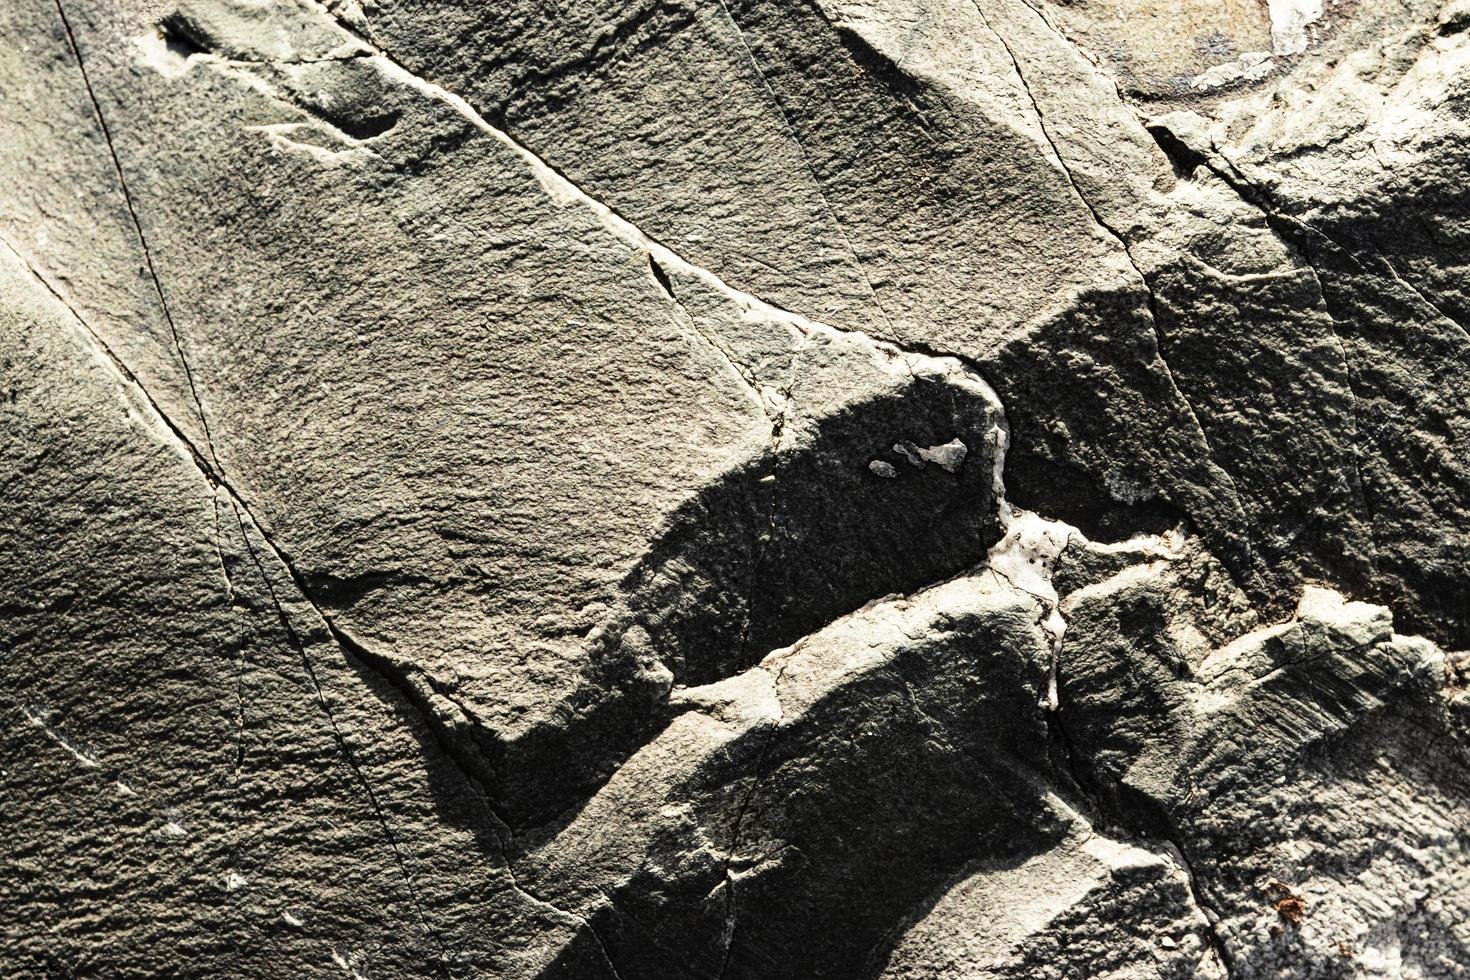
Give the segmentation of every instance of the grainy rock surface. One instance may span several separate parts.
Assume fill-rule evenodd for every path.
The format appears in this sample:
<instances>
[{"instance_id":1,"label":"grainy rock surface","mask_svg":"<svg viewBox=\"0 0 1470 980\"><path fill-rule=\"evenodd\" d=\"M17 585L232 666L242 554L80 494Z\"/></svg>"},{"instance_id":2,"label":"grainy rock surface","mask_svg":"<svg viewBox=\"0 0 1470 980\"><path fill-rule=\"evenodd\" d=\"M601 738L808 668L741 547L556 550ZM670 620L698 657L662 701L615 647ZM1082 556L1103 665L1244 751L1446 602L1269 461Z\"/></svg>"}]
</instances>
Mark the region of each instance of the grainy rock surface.
<instances>
[{"instance_id":1,"label":"grainy rock surface","mask_svg":"<svg viewBox=\"0 0 1470 980\"><path fill-rule=\"evenodd\" d=\"M0 5L0 967L4 977L695 978L1470 977L1470 5L1462 0L662 0L460 3L443 0L14 0Z\"/></svg>"}]
</instances>

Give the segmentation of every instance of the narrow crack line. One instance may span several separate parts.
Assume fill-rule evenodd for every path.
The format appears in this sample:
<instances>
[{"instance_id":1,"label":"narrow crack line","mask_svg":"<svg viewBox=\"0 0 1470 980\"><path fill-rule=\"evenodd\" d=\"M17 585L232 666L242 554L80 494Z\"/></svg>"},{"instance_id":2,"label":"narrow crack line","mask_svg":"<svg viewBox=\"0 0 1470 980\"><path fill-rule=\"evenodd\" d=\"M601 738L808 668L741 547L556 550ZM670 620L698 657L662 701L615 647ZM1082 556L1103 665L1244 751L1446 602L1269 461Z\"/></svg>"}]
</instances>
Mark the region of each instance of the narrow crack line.
<instances>
[{"instance_id":1,"label":"narrow crack line","mask_svg":"<svg viewBox=\"0 0 1470 980\"><path fill-rule=\"evenodd\" d=\"M651 254L645 254L651 277L673 307L676 314L669 318L676 324L696 336L719 356L741 382L759 408L768 419L772 419L772 413L765 401L756 378L737 362L734 354L718 336L705 331L690 312L678 298L666 273Z\"/></svg>"},{"instance_id":2,"label":"narrow crack line","mask_svg":"<svg viewBox=\"0 0 1470 980\"><path fill-rule=\"evenodd\" d=\"M1360 444L1364 431L1360 410L1360 399L1355 374L1355 365L1338 329L1338 321L1328 305L1323 277L1305 248L1292 247L1287 239L1285 243L1298 256L1315 283L1334 343L1342 360L1349 398L1349 412L1353 426L1352 453L1360 501L1367 521L1370 547L1373 557L1370 564L1376 568L1378 555L1374 513L1368 499L1367 483L1363 474L1363 450ZM1209 155L1201 154L1200 158L1206 167L1241 200L1261 213L1271 228L1279 235L1279 226L1285 225L1321 240L1330 248L1344 255L1365 273L1372 274L1350 251L1310 224L1279 212L1272 204L1267 193L1242 173L1218 147L1212 143L1210 149L1225 165L1226 170L1216 165Z\"/></svg>"},{"instance_id":3,"label":"narrow crack line","mask_svg":"<svg viewBox=\"0 0 1470 980\"><path fill-rule=\"evenodd\" d=\"M1219 912L1205 896L1200 879L1182 845L1182 840L1171 835L1166 840L1179 858L1192 897L1205 919L1207 927L1205 931L1211 947L1228 979L1235 977L1237 972L1234 956L1220 931L1219 923L1224 920Z\"/></svg>"},{"instance_id":4,"label":"narrow crack line","mask_svg":"<svg viewBox=\"0 0 1470 980\"><path fill-rule=\"evenodd\" d=\"M735 32L736 36L772 106L778 113L790 139L796 148L819 196L822 201L850 256L888 330L893 331L892 321L870 279L864 262L857 252L845 225L828 196L804 143L800 137L783 102L771 83L749 43L745 32L732 13L726 0L719 0L721 10Z\"/></svg>"},{"instance_id":5,"label":"narrow crack line","mask_svg":"<svg viewBox=\"0 0 1470 980\"><path fill-rule=\"evenodd\" d=\"M584 928L598 946L604 960L616 980L622 980L622 976L610 951L600 932L589 918L566 909L538 895L524 887L516 878L513 871L507 866L512 885L518 893L533 902L571 919ZM616 908L615 904L609 899L609 906Z\"/></svg>"},{"instance_id":6,"label":"narrow crack line","mask_svg":"<svg viewBox=\"0 0 1470 980\"><path fill-rule=\"evenodd\" d=\"M224 583L227 602L233 602L236 594L225 557L222 542L223 530L219 510L219 501L217 493L212 493L213 514L215 531L214 540L216 556ZM76 313L72 311L74 318Z\"/></svg>"},{"instance_id":7,"label":"narrow crack line","mask_svg":"<svg viewBox=\"0 0 1470 980\"><path fill-rule=\"evenodd\" d=\"M564 908L531 890L521 883L515 873L513 865L507 857L506 868L512 886L516 892L535 904L551 910L555 913L566 917L583 927L597 944L608 967L616 980L623 980L611 953L599 931L587 917ZM604 898L607 898L610 907L616 908L615 903L603 892Z\"/></svg>"},{"instance_id":8,"label":"narrow crack line","mask_svg":"<svg viewBox=\"0 0 1470 980\"><path fill-rule=\"evenodd\" d=\"M724 861L724 876L727 893L727 917L725 947L720 968L715 980L723 980L728 970L733 949L737 911L735 903L735 881L731 868L743 834L745 816L762 780L768 775L766 769L768 758L781 732L781 727L785 717L785 710L780 698L780 685L789 664L788 660L777 672L772 684L772 689L778 713L772 723L770 733L764 743L755 764L750 785L737 806Z\"/></svg>"},{"instance_id":9,"label":"narrow crack line","mask_svg":"<svg viewBox=\"0 0 1470 980\"><path fill-rule=\"evenodd\" d=\"M746 588L745 610L739 647L739 661L744 664L747 660L755 625L756 599L767 555L776 534L779 509L780 465L779 443L782 435L783 419L778 419L773 422L770 456L771 461L770 470L762 479L769 481L770 493L765 523L754 526L755 536L752 543L752 558L749 584Z\"/></svg>"},{"instance_id":10,"label":"narrow crack line","mask_svg":"<svg viewBox=\"0 0 1470 980\"><path fill-rule=\"evenodd\" d=\"M419 712L426 728L435 739L447 759L453 764L470 787L481 795L487 810L497 824L497 836L503 856L509 861L509 850L514 837L510 822L502 813L488 789L493 769L474 740L457 738L450 730L430 698L440 697L479 729L487 728L472 711L437 684L432 676L412 664L403 662L395 656L374 650L352 636L332 618L319 612L326 627L341 649L394 689ZM427 696L420 688L420 683L429 689ZM468 757L472 749L479 760Z\"/></svg>"},{"instance_id":11,"label":"narrow crack line","mask_svg":"<svg viewBox=\"0 0 1470 980\"><path fill-rule=\"evenodd\" d=\"M234 507L253 562L261 569L262 564L244 530L245 518L257 528L260 538L292 580L304 601L313 608L345 655L352 656L352 650L343 643L344 636L312 597L304 578L265 531L242 496L225 477L215 461L205 456L186 433L166 412L132 369L87 322L52 284L17 250L1 238L0 242L13 254L72 317L89 343L102 354L120 378L131 387L149 408L182 456L192 462L211 488L225 493ZM509 841L502 839L502 858L513 887L527 898L583 925L602 948L615 977L618 973L602 939L587 918L540 898L520 884L516 876ZM367 791L378 819L386 820L364 775L356 763L328 709L335 736L357 778ZM461 772L479 789L487 804L487 809L509 831L509 825L496 812L489 795L477 777L461 768ZM416 699L410 702L425 716L425 724L435 732L432 714ZM298 642L298 649L315 685L316 678L304 648ZM409 883L411 900L418 906L415 886L404 865L402 871ZM395 856L402 857L397 841L384 825ZM425 931L445 950L444 941L425 927ZM389 683L402 690L391 674L381 675ZM360 661L375 670L381 669L359 656ZM277 597L267 578L267 584L274 602ZM287 624L288 633L295 637L295 630ZM277 601L278 615L286 615Z\"/></svg>"},{"instance_id":12,"label":"narrow crack line","mask_svg":"<svg viewBox=\"0 0 1470 980\"><path fill-rule=\"evenodd\" d=\"M741 309L809 335L845 336L857 338L883 350L914 356L949 357L960 362L983 379L979 365L965 355L929 352L886 337L876 337L860 330L834 326L781 307L731 285L714 272L688 260L605 203L598 200L505 131L493 125L460 95L415 75L386 50L378 46L335 15L318 0L307 0L346 33L360 42L371 46L380 67L392 78L430 98L448 105L476 128L510 150L523 161L549 198L559 205L575 202L590 210L608 233L634 249L652 256L660 266L673 269L697 279Z\"/></svg>"},{"instance_id":13,"label":"narrow crack line","mask_svg":"<svg viewBox=\"0 0 1470 980\"><path fill-rule=\"evenodd\" d=\"M738 365L732 352L721 340L702 329L693 316L676 296L667 275L652 255L647 254L651 276L676 309L675 324L684 325L718 353L741 380L771 425L768 452L771 469L761 478L762 482L769 482L771 491L766 520L756 528L752 549L750 583L746 590L746 600L738 649L740 662L745 662L754 625L756 591L759 586L766 551L775 534L779 500L777 489L779 485L780 447L795 382L801 340L807 336L798 329L790 327L795 341L786 385L781 389L782 401L779 408L772 410L756 378Z\"/></svg>"},{"instance_id":14,"label":"narrow crack line","mask_svg":"<svg viewBox=\"0 0 1470 980\"><path fill-rule=\"evenodd\" d=\"M375 56L370 52L357 52L340 56L309 59L230 58L216 52L193 53L186 57L207 64L217 64L235 67L287 67L341 63L370 60Z\"/></svg>"},{"instance_id":15,"label":"narrow crack line","mask_svg":"<svg viewBox=\"0 0 1470 980\"><path fill-rule=\"evenodd\" d=\"M480 799L497 825L495 834L504 868L514 890L528 900L574 921L585 929L598 944L614 977L620 977L610 952L596 927L589 918L562 907L533 891L520 880L516 872L514 853L514 832L510 823L500 811L490 791L488 782L477 770L477 766L463 758L465 748L461 741L445 730L435 709L415 688L408 674L417 673L437 696L444 698L476 726L486 728L472 713L446 692L439 689L427 673L399 662L391 656L372 650L348 634L331 619L318 610L326 627L345 654L353 656L392 686L419 711L430 734L434 736L446 758L455 766L470 788Z\"/></svg>"},{"instance_id":16,"label":"narrow crack line","mask_svg":"<svg viewBox=\"0 0 1470 980\"><path fill-rule=\"evenodd\" d=\"M304 669L313 687L318 704L327 720L344 760L363 790L383 834L394 856L399 872L408 888L408 896L425 934L434 940L440 948L440 967L448 976L449 954L442 937L431 927L419 898L417 886L403 851L378 797L350 745L329 703L307 649L307 645L296 629L280 598L246 526L246 518L241 512L242 504L232 500L231 507L239 526L243 542L275 609L277 617L293 646L297 649ZM278 563L285 565L280 553L251 516L249 523L257 528L262 541L272 552ZM320 611L310 597L303 593L302 597L320 616Z\"/></svg>"},{"instance_id":17,"label":"narrow crack line","mask_svg":"<svg viewBox=\"0 0 1470 980\"><path fill-rule=\"evenodd\" d=\"M979 0L972 0L981 20L1005 50L1020 84L1035 113L1039 131L1050 148L1059 168L1079 200L1090 214L1095 224L1116 241L1143 287L1147 300L1150 326L1159 360L1169 384L1187 412L1215 466L1230 488L1237 510L1245 512L1242 497L1232 474L1221 465L1204 426L1192 403L1179 384L1165 356L1157 297L1153 287L1134 257L1128 240L1103 217L1080 186L1047 127L1044 114L1026 78L1020 62L1006 38L993 27Z\"/></svg>"},{"instance_id":18,"label":"narrow crack line","mask_svg":"<svg viewBox=\"0 0 1470 980\"><path fill-rule=\"evenodd\" d=\"M800 367L801 345L799 341L792 351L788 365L786 382L781 389L782 400L780 409L771 418L772 424L769 443L770 470L762 479L770 483L770 496L763 531L758 527L753 545L750 583L746 589L746 607L739 648L740 663L747 662L755 618L755 600L769 549L776 536L782 483L780 478L781 460L781 445L788 420Z\"/></svg>"},{"instance_id":19,"label":"narrow crack line","mask_svg":"<svg viewBox=\"0 0 1470 980\"><path fill-rule=\"evenodd\" d=\"M589 933L597 944L607 965L615 980L622 980L622 976L603 938L591 921L585 918L579 917L586 927Z\"/></svg>"},{"instance_id":20,"label":"narrow crack line","mask_svg":"<svg viewBox=\"0 0 1470 980\"><path fill-rule=\"evenodd\" d=\"M1104 805L1099 793L1089 786L1089 780L1084 780L1078 761L1079 751L1066 724L1065 715L1060 709L1060 692L1061 688L1060 657L1058 657L1058 669L1057 678L1059 697L1059 709L1046 715L1048 728L1056 731L1066 759L1068 774L1077 791L1083 795L1090 806L1095 817L1100 818L1104 811Z\"/></svg>"},{"instance_id":21,"label":"narrow crack line","mask_svg":"<svg viewBox=\"0 0 1470 980\"><path fill-rule=\"evenodd\" d=\"M1217 926L1223 916L1206 900L1200 880L1184 849L1176 826L1165 816L1171 833L1165 839L1170 848L1177 853L1182 870L1185 874L1191 897L1205 919L1207 941L1228 978L1236 976L1234 958ZM1100 791L1090 785L1091 779L1084 779L1078 759L1081 753L1067 726L1065 712L1059 711L1047 714L1048 727L1056 732L1060 741L1072 783L1086 799L1095 817L1089 822L1095 827L1106 817L1112 817L1118 827L1128 831L1130 822L1119 817L1107 803ZM1139 834L1142 838L1147 839L1149 835Z\"/></svg>"},{"instance_id":22,"label":"narrow crack line","mask_svg":"<svg viewBox=\"0 0 1470 980\"><path fill-rule=\"evenodd\" d=\"M62 308L68 312L89 345L100 354L125 385L129 385L144 401L161 422L176 448L193 461L206 475L206 482L213 488L217 486L209 476L209 468L203 465L202 457L177 426L167 417L137 376L115 352L50 279L39 270L34 263L6 239L0 236L0 242ZM234 590L220 541L221 528L216 500L214 547L227 597L233 598Z\"/></svg>"},{"instance_id":23,"label":"narrow crack line","mask_svg":"<svg viewBox=\"0 0 1470 980\"><path fill-rule=\"evenodd\" d=\"M16 256L80 327L82 334L144 402L173 441L183 457L190 460L216 496L223 491L228 497L248 553L260 574L288 636L297 648L345 760L363 787L409 887L409 896L427 935L437 940L419 905L415 885L403 861L402 853L372 789L351 751L325 699L305 647L289 620L245 527L245 515L259 531L261 539L296 583L305 601L322 616L321 610L311 598L298 574L260 526L244 500L184 432L162 408L132 370L49 282L7 241L0 239L0 243ZM224 557L215 538L222 564ZM228 570L222 565L228 583Z\"/></svg>"},{"instance_id":24,"label":"narrow crack line","mask_svg":"<svg viewBox=\"0 0 1470 980\"><path fill-rule=\"evenodd\" d=\"M1022 0L1023 4L1032 11L1057 38L1073 49L1086 61L1096 67L1100 67L1101 61L1095 54L1061 30L1050 18L1045 11L1031 0ZM1110 73L1105 76L1117 90L1121 100L1127 105L1127 102L1115 78Z\"/></svg>"},{"instance_id":25,"label":"narrow crack line","mask_svg":"<svg viewBox=\"0 0 1470 980\"><path fill-rule=\"evenodd\" d=\"M1363 448L1361 444L1364 430L1360 412L1360 399L1357 392L1358 385L1355 379L1355 366L1338 329L1338 321L1327 304L1321 275L1308 255L1302 250L1301 257L1317 286L1318 293L1322 298L1324 312L1327 318L1328 328L1342 361L1348 396L1348 410L1353 429L1351 442L1353 466L1357 482L1358 497L1366 520L1369 543L1372 559L1370 564L1376 572L1379 551L1377 541L1375 513L1368 499L1367 483L1363 473Z\"/></svg>"},{"instance_id":26,"label":"narrow crack line","mask_svg":"<svg viewBox=\"0 0 1470 980\"><path fill-rule=\"evenodd\" d=\"M357 0L357 16L361 19L362 29L366 31L366 37L371 44L378 45L378 38L364 8L366 5ZM345 19L337 14L337 8L348 5L352 0L318 0L318 5L332 15L334 19L340 23L348 23ZM353 31L354 35L360 37L365 36L359 31Z\"/></svg>"},{"instance_id":27,"label":"narrow crack line","mask_svg":"<svg viewBox=\"0 0 1470 980\"><path fill-rule=\"evenodd\" d=\"M169 327L173 343L200 421L206 449L211 459L215 457L207 419L189 363L185 354L180 334L166 298L157 269L110 130L100 103L92 84L77 40L61 0L53 0L110 156L119 183L119 187L140 245L147 270L160 303L160 309Z\"/></svg>"},{"instance_id":28,"label":"narrow crack line","mask_svg":"<svg viewBox=\"0 0 1470 980\"><path fill-rule=\"evenodd\" d=\"M236 641L239 646L236 662L235 690L236 698L236 746L234 776L237 787L244 767L245 748L244 743L246 726L245 689L246 663L245 659L246 641L243 623L236 632ZM220 514L219 492L212 490L212 497L216 551L225 580L227 593L226 600L230 607L234 607L237 595L226 564L221 543L223 532Z\"/></svg>"},{"instance_id":29,"label":"narrow crack line","mask_svg":"<svg viewBox=\"0 0 1470 980\"><path fill-rule=\"evenodd\" d=\"M1374 272L1355 251L1310 222L1282 212L1276 205L1269 191L1243 173L1218 145L1212 142L1210 148L1213 154L1225 163L1226 171L1216 166L1209 155L1201 154L1200 158L1207 168L1243 201L1258 210L1271 222L1287 224L1320 239L1344 255L1366 275L1374 276ZM1376 246L1368 245L1361 248L1382 262L1390 278L1410 292L1438 318L1445 320L1470 339L1470 329L1435 303L1416 286L1402 277L1391 261Z\"/></svg>"},{"instance_id":30,"label":"narrow crack line","mask_svg":"<svg viewBox=\"0 0 1470 980\"><path fill-rule=\"evenodd\" d=\"M1470 340L1470 329L1439 306L1416 286L1402 277L1395 266L1381 250L1374 246L1368 250L1383 264L1392 279L1413 294L1431 311L1437 316L1454 325L1463 336Z\"/></svg>"}]
</instances>

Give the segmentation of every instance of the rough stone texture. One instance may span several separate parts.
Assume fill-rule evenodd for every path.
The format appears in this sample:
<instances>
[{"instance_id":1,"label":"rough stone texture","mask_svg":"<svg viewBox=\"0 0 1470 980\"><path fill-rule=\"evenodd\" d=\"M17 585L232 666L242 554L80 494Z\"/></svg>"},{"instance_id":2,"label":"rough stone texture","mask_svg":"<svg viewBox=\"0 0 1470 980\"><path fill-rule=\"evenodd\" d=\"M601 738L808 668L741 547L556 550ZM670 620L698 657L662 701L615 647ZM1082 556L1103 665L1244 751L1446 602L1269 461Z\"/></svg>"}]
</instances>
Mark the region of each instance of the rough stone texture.
<instances>
[{"instance_id":1,"label":"rough stone texture","mask_svg":"<svg viewBox=\"0 0 1470 980\"><path fill-rule=\"evenodd\" d=\"M1107 0L505 0L15 0L0 11L0 777L0 975L22 977L967 978L971 977L1470 977L1470 158L1470 5L1461 0L1242 0L1172 3Z\"/></svg>"}]
</instances>

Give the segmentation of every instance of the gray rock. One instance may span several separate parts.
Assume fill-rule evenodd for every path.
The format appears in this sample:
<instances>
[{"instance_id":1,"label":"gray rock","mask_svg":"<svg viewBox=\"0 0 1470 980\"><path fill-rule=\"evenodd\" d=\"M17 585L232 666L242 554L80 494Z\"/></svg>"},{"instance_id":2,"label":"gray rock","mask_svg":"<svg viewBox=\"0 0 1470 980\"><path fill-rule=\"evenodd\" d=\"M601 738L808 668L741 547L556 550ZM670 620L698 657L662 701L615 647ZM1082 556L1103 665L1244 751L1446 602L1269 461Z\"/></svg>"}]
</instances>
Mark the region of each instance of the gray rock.
<instances>
[{"instance_id":1,"label":"gray rock","mask_svg":"<svg viewBox=\"0 0 1470 980\"><path fill-rule=\"evenodd\" d=\"M1470 8L1463 1L1120 4L1105 0L680 0L463 5L436 0L58 0L0 8L0 623L0 972L7 976L698 977L1463 977L1470 968L1470 764L1465 691L1470 678L1470 302L1464 289Z\"/></svg>"}]
</instances>

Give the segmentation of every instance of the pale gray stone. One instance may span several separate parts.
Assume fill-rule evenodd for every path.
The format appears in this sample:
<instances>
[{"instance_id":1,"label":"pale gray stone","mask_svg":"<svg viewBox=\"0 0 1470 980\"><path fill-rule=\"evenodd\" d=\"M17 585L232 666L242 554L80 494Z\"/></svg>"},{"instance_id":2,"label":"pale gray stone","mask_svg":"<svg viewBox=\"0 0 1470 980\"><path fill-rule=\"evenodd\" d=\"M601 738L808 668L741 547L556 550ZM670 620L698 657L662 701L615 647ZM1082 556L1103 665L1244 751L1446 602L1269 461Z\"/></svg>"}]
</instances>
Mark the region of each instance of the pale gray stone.
<instances>
[{"instance_id":1,"label":"pale gray stone","mask_svg":"<svg viewBox=\"0 0 1470 980\"><path fill-rule=\"evenodd\" d=\"M401 978L1463 977L1470 973L1470 469L1469 6L1464 0L1137 2L1114 0L505 0L17 0L0 11L0 654L0 976Z\"/></svg>"}]
</instances>

